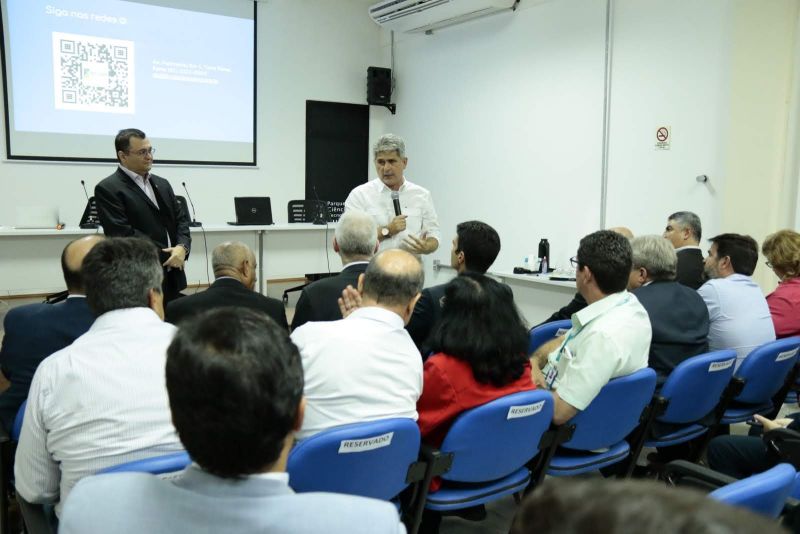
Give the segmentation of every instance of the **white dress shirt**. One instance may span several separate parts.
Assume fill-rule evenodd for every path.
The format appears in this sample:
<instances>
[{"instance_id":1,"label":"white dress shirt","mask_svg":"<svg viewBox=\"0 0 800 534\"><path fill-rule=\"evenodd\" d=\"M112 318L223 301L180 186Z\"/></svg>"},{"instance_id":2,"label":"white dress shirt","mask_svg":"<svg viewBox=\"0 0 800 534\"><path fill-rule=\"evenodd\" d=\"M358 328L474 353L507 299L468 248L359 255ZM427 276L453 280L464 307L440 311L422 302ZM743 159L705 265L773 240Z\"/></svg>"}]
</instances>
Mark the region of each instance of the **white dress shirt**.
<instances>
[{"instance_id":1,"label":"white dress shirt","mask_svg":"<svg viewBox=\"0 0 800 534\"><path fill-rule=\"evenodd\" d=\"M395 248L399 248L405 237L410 234L419 237L432 237L441 243L438 219L430 192L426 189L405 179L399 190L399 199L401 206L401 213L407 215L406 224L406 230L385 239L380 243L379 251ZM391 197L391 190L379 179L374 179L351 190L345 202L345 212L349 209L356 209L367 213L373 217L379 227L386 226L395 217L394 206Z\"/></svg>"},{"instance_id":2,"label":"white dress shirt","mask_svg":"<svg viewBox=\"0 0 800 534\"><path fill-rule=\"evenodd\" d=\"M108 312L97 318L90 330L69 346L46 358L39 366L32 381L15 463L15 487L21 496L31 502L57 502L57 514L71 489L80 479L104 468L130 461L179 451L183 449L172 424L165 383L166 350L177 328L163 321L149 308L131 308Z\"/></svg>"},{"instance_id":3,"label":"white dress shirt","mask_svg":"<svg viewBox=\"0 0 800 534\"><path fill-rule=\"evenodd\" d=\"M768 304L759 286L748 276L740 274L733 274L724 278L710 279L697 290L705 302L709 312L710 326L708 338L710 351L725 349L734 349L737 353L736 369L753 349L762 344L776 339L774 326Z\"/></svg>"},{"instance_id":4,"label":"white dress shirt","mask_svg":"<svg viewBox=\"0 0 800 534\"><path fill-rule=\"evenodd\" d=\"M347 318L336 321L306 323L292 333L291 338L300 350L304 372L306 407L302 429L296 434L299 440L334 426L394 417L417 418L416 403L422 391L422 362L419 352L404 327L402 318L395 313L379 307L366 307L355 310Z\"/></svg>"}]
</instances>

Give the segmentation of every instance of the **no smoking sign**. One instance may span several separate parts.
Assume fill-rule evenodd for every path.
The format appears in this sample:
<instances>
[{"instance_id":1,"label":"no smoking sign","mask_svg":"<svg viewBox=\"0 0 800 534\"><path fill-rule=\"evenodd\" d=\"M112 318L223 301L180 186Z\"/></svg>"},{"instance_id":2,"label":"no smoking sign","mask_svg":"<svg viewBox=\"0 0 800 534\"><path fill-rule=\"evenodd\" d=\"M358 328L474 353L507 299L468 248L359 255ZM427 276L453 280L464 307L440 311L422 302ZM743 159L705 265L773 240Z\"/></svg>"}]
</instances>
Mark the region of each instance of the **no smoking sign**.
<instances>
[{"instance_id":1,"label":"no smoking sign","mask_svg":"<svg viewBox=\"0 0 800 534\"><path fill-rule=\"evenodd\" d=\"M671 146L671 127L667 126L661 126L656 129L656 136L655 149L660 150L670 150Z\"/></svg>"}]
</instances>

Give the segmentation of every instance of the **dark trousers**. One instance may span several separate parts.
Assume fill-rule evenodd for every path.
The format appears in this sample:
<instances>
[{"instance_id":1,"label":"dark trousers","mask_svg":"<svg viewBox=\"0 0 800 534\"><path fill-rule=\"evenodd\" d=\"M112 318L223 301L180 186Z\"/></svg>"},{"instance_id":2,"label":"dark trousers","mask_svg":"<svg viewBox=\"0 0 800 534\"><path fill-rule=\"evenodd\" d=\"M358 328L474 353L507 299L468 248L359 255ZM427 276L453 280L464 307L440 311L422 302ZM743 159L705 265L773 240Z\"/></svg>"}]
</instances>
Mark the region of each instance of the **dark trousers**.
<instances>
[{"instance_id":1,"label":"dark trousers","mask_svg":"<svg viewBox=\"0 0 800 534\"><path fill-rule=\"evenodd\" d=\"M714 470L736 478L744 478L764 471L777 464L778 458L768 450L767 446L760 437L735 435L719 436L711 440L707 453L709 467Z\"/></svg>"}]
</instances>

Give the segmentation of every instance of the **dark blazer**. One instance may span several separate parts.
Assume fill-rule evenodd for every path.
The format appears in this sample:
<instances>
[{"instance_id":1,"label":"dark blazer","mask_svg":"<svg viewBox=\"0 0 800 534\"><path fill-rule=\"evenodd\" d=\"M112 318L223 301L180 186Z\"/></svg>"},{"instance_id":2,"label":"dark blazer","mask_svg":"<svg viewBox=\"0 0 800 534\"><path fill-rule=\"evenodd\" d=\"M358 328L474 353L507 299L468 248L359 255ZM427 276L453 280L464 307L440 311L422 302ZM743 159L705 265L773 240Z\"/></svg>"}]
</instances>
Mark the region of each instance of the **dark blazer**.
<instances>
[{"instance_id":1,"label":"dark blazer","mask_svg":"<svg viewBox=\"0 0 800 534\"><path fill-rule=\"evenodd\" d=\"M684 285L696 290L705 282L704 273L704 259L701 249L684 249L676 252L678 259L676 281Z\"/></svg>"},{"instance_id":2,"label":"dark blazer","mask_svg":"<svg viewBox=\"0 0 800 534\"><path fill-rule=\"evenodd\" d=\"M658 281L632 291L649 314L652 330L652 338L648 366L656 370L660 384L678 364L688 358L708 351L709 313L704 301L695 290L673 281Z\"/></svg>"},{"instance_id":3,"label":"dark blazer","mask_svg":"<svg viewBox=\"0 0 800 534\"><path fill-rule=\"evenodd\" d=\"M186 318L207 310L227 306L239 306L262 311L270 317L280 326L289 331L284 308L282 302L276 299L267 297L247 288L240 282L232 278L219 278L205 291L201 292L175 300L167 304L165 314L165 321L176 325Z\"/></svg>"},{"instance_id":4,"label":"dark blazer","mask_svg":"<svg viewBox=\"0 0 800 534\"><path fill-rule=\"evenodd\" d=\"M426 341L441 317L442 309L442 302L447 284L440 284L423 290L420 298L416 304L411 318L406 328L423 356L426 357L430 351L427 349Z\"/></svg>"},{"instance_id":5,"label":"dark blazer","mask_svg":"<svg viewBox=\"0 0 800 534\"><path fill-rule=\"evenodd\" d=\"M187 259L191 244L188 213L183 205L178 203L169 181L150 173L150 178L159 207L156 207L138 185L118 167L116 172L103 180L95 186L95 196L100 222L106 235L112 237L124 237L135 236L149 239L157 245L162 264L170 255L160 250L168 247L167 232L172 246L183 245L187 251ZM185 272L179 269L165 270L164 291L168 301L187 286Z\"/></svg>"},{"instance_id":6,"label":"dark blazer","mask_svg":"<svg viewBox=\"0 0 800 534\"><path fill-rule=\"evenodd\" d=\"M576 293L572 300L565 306L555 312L547 319L538 325L537 326L551 322L571 319L572 315L586 307L587 307L587 303L584 297L580 293Z\"/></svg>"},{"instance_id":7,"label":"dark blazer","mask_svg":"<svg viewBox=\"0 0 800 534\"><path fill-rule=\"evenodd\" d=\"M94 316L91 312L84 297L74 297L55 304L33 304L17 307L9 310L4 319L4 328L5 332L0 350L0 367L3 373L11 382L10 388L0 395L0 422L6 430L10 430L20 405L27 398L32 378L40 362L51 354L69 345L77 338L87 331L94 321Z\"/></svg>"},{"instance_id":8,"label":"dark blazer","mask_svg":"<svg viewBox=\"0 0 800 534\"><path fill-rule=\"evenodd\" d=\"M292 323L292 330L295 330L307 322L314 321L330 321L342 319L341 311L338 306L338 299L348 284L356 288L359 275L365 272L368 263L357 263L342 270L338 275L317 280L303 289L297 303Z\"/></svg>"}]
</instances>

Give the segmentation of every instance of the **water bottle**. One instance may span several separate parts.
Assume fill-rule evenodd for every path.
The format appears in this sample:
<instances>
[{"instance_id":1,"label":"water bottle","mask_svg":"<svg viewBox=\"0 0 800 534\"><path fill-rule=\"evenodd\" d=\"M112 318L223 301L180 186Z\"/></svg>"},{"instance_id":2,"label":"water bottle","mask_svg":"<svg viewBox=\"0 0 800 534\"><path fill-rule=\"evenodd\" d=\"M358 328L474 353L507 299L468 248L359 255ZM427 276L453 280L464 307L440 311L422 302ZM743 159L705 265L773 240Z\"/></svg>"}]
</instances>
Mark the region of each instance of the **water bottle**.
<instances>
[{"instance_id":1,"label":"water bottle","mask_svg":"<svg viewBox=\"0 0 800 534\"><path fill-rule=\"evenodd\" d=\"M548 261L547 256L545 256L541 259L540 264L540 273L545 274L549 273L548 272Z\"/></svg>"},{"instance_id":2,"label":"water bottle","mask_svg":"<svg viewBox=\"0 0 800 534\"><path fill-rule=\"evenodd\" d=\"M549 243L546 238L542 238L539 243L538 248L538 256L540 268L539 271L542 273L548 273L548 262L547 258L550 258Z\"/></svg>"}]
</instances>

